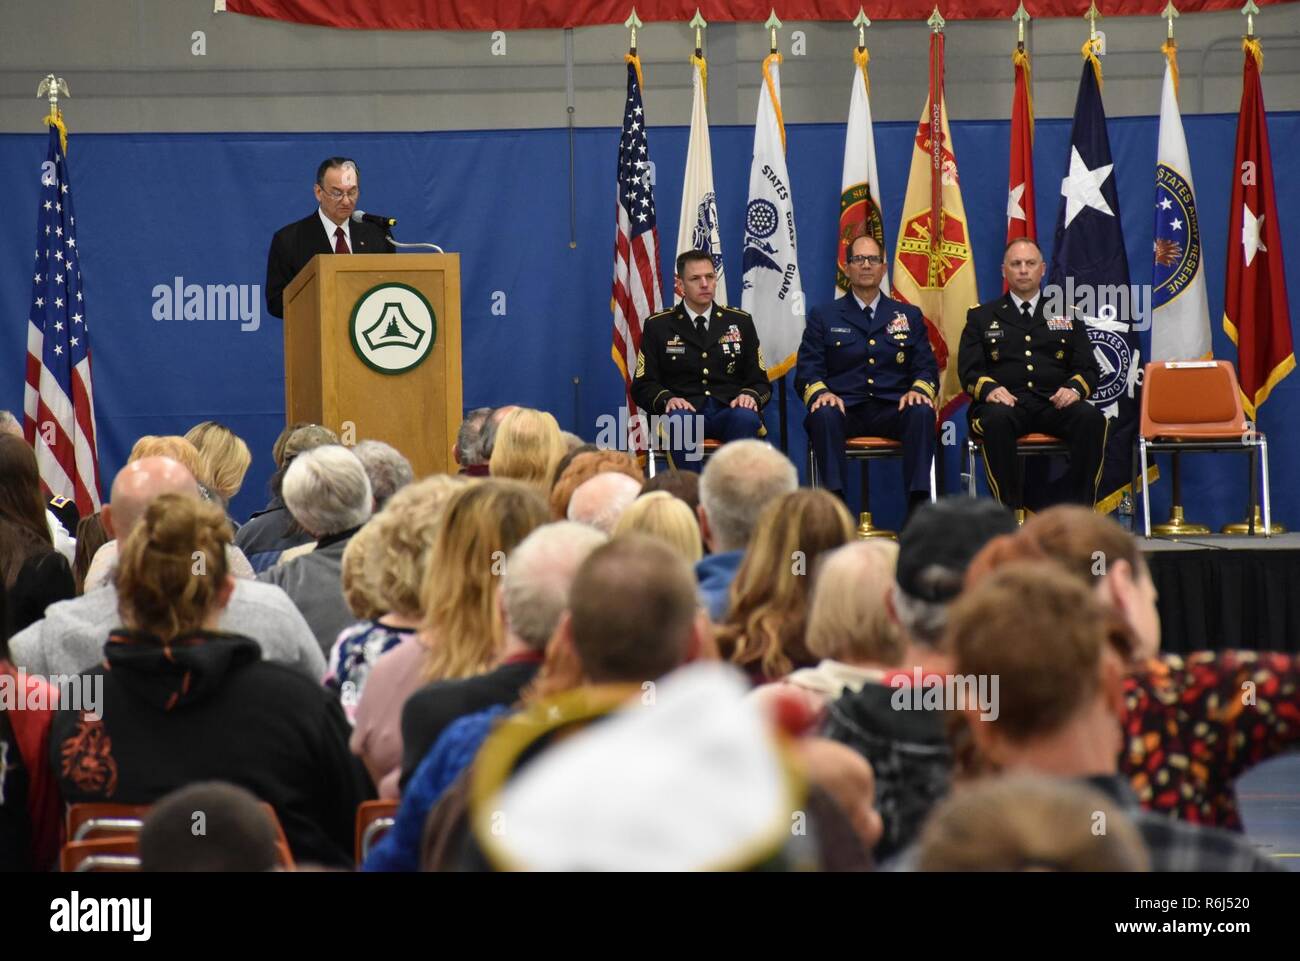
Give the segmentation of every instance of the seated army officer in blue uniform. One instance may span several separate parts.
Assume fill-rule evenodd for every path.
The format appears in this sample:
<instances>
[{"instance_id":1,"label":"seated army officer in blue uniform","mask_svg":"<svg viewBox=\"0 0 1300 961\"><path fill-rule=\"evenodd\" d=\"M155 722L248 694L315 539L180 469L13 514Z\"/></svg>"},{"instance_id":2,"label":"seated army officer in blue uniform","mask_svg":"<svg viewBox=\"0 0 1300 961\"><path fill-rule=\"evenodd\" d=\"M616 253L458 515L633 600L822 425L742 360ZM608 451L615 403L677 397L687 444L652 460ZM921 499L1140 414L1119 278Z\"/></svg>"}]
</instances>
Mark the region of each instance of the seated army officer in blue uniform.
<instances>
[{"instance_id":1,"label":"seated army officer in blue uniform","mask_svg":"<svg viewBox=\"0 0 1300 961\"><path fill-rule=\"evenodd\" d=\"M762 426L761 409L772 394L754 323L749 313L714 303L716 273L709 253L694 249L678 256L675 273L684 299L673 308L653 314L645 322L632 390L634 402L652 415L668 415L670 420L656 441L667 450L674 468L696 471L702 466L699 451L702 439L731 440L757 437Z\"/></svg>"},{"instance_id":2,"label":"seated army officer in blue uniform","mask_svg":"<svg viewBox=\"0 0 1300 961\"><path fill-rule=\"evenodd\" d=\"M809 410L805 423L823 486L843 497L847 472L845 437L871 435L900 440L903 446L904 478L909 497L909 510L929 496L931 467L935 448L937 366L920 309L882 295L880 287L887 265L882 247L873 236L865 235L851 242L846 267L852 291L829 305L818 306L809 313L798 354L795 384Z\"/></svg>"}]
</instances>

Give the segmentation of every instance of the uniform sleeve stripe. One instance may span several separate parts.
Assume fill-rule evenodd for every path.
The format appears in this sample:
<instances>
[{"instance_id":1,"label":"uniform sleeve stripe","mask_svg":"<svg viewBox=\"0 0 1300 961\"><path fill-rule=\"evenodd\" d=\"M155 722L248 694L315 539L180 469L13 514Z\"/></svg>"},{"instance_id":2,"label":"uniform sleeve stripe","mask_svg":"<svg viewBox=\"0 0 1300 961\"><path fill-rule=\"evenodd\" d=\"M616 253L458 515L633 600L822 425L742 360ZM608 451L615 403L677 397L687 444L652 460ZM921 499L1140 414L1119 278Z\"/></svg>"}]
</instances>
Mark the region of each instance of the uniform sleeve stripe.
<instances>
[{"instance_id":1,"label":"uniform sleeve stripe","mask_svg":"<svg viewBox=\"0 0 1300 961\"><path fill-rule=\"evenodd\" d=\"M823 381L818 381L807 386L803 393L803 401L805 405L809 404L813 395L820 391L829 389Z\"/></svg>"}]
</instances>

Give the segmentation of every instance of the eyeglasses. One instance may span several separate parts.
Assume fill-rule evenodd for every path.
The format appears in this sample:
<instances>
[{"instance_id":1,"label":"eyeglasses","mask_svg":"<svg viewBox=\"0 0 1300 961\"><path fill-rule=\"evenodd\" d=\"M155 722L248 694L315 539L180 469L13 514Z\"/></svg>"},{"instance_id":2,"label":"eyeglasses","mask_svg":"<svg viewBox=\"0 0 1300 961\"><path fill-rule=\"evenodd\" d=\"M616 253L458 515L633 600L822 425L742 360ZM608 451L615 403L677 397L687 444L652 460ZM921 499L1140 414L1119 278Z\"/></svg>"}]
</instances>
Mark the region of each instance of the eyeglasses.
<instances>
[{"instance_id":1,"label":"eyeglasses","mask_svg":"<svg viewBox=\"0 0 1300 961\"><path fill-rule=\"evenodd\" d=\"M866 264L873 266L881 266L884 262L884 257L877 255L855 255L847 258L847 263L858 266Z\"/></svg>"},{"instance_id":2,"label":"eyeglasses","mask_svg":"<svg viewBox=\"0 0 1300 961\"><path fill-rule=\"evenodd\" d=\"M337 202L346 198L355 202L359 195L359 188L354 187L347 191L341 191L335 188L322 188L323 193L333 201Z\"/></svg>"}]
</instances>

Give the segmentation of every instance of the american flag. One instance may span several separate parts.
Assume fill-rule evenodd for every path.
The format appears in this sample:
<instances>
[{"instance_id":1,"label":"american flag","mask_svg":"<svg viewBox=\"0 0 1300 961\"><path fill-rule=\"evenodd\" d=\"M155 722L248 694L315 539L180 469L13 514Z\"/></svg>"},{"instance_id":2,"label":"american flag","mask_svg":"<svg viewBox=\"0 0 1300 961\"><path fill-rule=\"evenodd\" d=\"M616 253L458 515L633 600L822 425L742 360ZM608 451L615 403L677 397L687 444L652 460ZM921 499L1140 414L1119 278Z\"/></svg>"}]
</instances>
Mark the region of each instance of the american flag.
<instances>
[{"instance_id":1,"label":"american flag","mask_svg":"<svg viewBox=\"0 0 1300 961\"><path fill-rule=\"evenodd\" d=\"M48 494L73 498L82 517L100 509L99 478L89 342L66 152L66 130L58 113L47 119L50 127L49 148L40 172L41 186L29 317L24 406L24 436L34 446L42 482Z\"/></svg>"},{"instance_id":2,"label":"american flag","mask_svg":"<svg viewBox=\"0 0 1300 961\"><path fill-rule=\"evenodd\" d=\"M638 56L627 55L627 95L617 169L617 227L612 301L613 321L612 355L624 378L634 450L643 448L645 439L635 436L635 404L631 397L631 386L640 347L643 323L648 316L662 309L663 302L659 266L659 246L649 154L641 92L641 66Z\"/></svg>"}]
</instances>

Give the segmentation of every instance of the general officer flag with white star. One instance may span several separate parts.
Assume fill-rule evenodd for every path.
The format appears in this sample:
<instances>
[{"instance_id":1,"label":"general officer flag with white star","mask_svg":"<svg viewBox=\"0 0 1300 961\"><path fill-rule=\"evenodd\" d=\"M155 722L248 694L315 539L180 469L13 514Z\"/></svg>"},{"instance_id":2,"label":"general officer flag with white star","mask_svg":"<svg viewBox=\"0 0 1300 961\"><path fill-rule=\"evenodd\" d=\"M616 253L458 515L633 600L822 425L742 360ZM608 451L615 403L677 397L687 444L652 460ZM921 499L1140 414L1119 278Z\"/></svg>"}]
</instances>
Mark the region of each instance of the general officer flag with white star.
<instances>
[{"instance_id":1,"label":"general officer flag with white star","mask_svg":"<svg viewBox=\"0 0 1300 961\"><path fill-rule=\"evenodd\" d=\"M49 116L49 147L40 171L41 186L28 329L24 407L24 434L35 450L41 481L48 494L73 498L82 517L100 508L99 476L89 340L66 152L66 129L57 110Z\"/></svg>"},{"instance_id":2,"label":"general officer flag with white star","mask_svg":"<svg viewBox=\"0 0 1300 961\"><path fill-rule=\"evenodd\" d=\"M1084 321L1102 376L1095 392L1086 399L1106 414L1108 427L1106 450L1098 492L1098 509L1105 512L1115 509L1132 480L1132 449L1138 422L1141 354L1136 326L1142 310L1141 298L1134 296L1129 284L1129 268L1122 230L1116 183L1101 94L1101 67L1089 51L1083 70L1073 119L1067 175L1063 179L1046 295L1050 304L1057 297L1064 313L1076 322Z\"/></svg>"}]
</instances>

